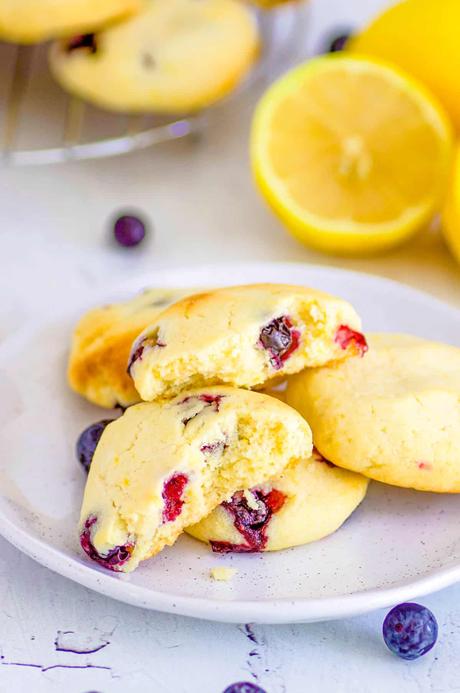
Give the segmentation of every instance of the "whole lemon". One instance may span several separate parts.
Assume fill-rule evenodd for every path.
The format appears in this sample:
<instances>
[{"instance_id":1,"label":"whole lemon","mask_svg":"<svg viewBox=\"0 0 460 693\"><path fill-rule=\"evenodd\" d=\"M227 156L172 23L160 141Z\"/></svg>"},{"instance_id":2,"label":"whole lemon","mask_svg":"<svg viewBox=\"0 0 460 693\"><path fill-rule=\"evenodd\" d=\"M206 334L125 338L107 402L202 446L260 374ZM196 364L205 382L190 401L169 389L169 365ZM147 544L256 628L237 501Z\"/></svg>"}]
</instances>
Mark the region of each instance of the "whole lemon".
<instances>
[{"instance_id":1,"label":"whole lemon","mask_svg":"<svg viewBox=\"0 0 460 693\"><path fill-rule=\"evenodd\" d=\"M460 0L404 0L386 10L366 28L348 43L347 49L353 52L382 58L393 62L421 80L428 86L443 104L450 115L457 130L460 130Z\"/></svg>"}]
</instances>

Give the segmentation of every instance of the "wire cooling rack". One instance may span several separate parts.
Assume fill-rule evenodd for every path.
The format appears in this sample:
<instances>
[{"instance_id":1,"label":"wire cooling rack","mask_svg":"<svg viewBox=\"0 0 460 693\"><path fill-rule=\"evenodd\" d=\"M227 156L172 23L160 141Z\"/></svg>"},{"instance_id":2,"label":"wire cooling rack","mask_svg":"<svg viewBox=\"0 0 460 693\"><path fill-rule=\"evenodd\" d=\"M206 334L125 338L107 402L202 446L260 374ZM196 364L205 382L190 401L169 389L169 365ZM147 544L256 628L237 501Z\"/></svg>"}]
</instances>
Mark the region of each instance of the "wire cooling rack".
<instances>
[{"instance_id":1,"label":"wire cooling rack","mask_svg":"<svg viewBox=\"0 0 460 693\"><path fill-rule=\"evenodd\" d=\"M151 115L125 115L113 114L96 108L66 94L53 80L47 66L47 45L22 46L0 43L0 161L5 165L37 165L118 155L166 141L201 133L205 127L207 115L212 109L196 115L179 118ZM308 26L308 9L304 3L290 3L270 12L256 11L262 42L262 52L259 60L249 76L230 98L247 89L260 79L274 74L277 68L295 55Z\"/></svg>"}]
</instances>

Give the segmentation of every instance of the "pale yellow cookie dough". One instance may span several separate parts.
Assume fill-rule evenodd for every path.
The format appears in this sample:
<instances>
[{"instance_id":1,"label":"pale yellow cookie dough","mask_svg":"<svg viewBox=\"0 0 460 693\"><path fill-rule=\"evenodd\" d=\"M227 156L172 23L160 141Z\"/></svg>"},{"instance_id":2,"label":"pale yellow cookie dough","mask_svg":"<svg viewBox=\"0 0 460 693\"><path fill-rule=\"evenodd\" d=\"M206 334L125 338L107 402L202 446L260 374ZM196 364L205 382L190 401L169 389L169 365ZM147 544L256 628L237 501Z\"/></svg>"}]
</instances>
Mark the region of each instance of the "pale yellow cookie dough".
<instances>
[{"instance_id":1,"label":"pale yellow cookie dough","mask_svg":"<svg viewBox=\"0 0 460 693\"><path fill-rule=\"evenodd\" d=\"M0 38L8 41L22 43L36 43L47 39L91 32L98 30L115 20L126 18L141 7L141 0L0 0Z\"/></svg>"},{"instance_id":2,"label":"pale yellow cookie dough","mask_svg":"<svg viewBox=\"0 0 460 693\"><path fill-rule=\"evenodd\" d=\"M360 332L361 322L353 307L345 301L306 287L277 284L257 284L245 286L225 288L191 296L176 303L159 316L134 343L130 360L130 372L141 398L146 401L173 396L186 387L227 383L238 387L259 388L274 380L299 371L306 367L318 366L359 353L364 353L367 347L364 336Z\"/></svg>"},{"instance_id":3,"label":"pale yellow cookie dough","mask_svg":"<svg viewBox=\"0 0 460 693\"><path fill-rule=\"evenodd\" d=\"M132 343L139 333L149 325L163 310L176 301L191 293L192 289L149 289L129 300L90 310L79 321L72 336L72 342L68 365L68 380L71 388L94 404L107 408L119 406L126 407L139 402L140 398L127 371L128 361Z\"/></svg>"},{"instance_id":4,"label":"pale yellow cookie dough","mask_svg":"<svg viewBox=\"0 0 460 693\"><path fill-rule=\"evenodd\" d=\"M284 403L260 393L225 387L216 387L185 392L175 399L158 403L142 403L129 408L120 418L107 426L97 446L91 466L82 505L80 525L81 546L89 556L105 567L117 571L130 572L143 560L158 553L164 546L173 544L184 528L199 521L240 488L251 488L257 483L263 483L281 472L283 468L311 454L312 442L310 429L303 417Z\"/></svg>"},{"instance_id":5,"label":"pale yellow cookie dough","mask_svg":"<svg viewBox=\"0 0 460 693\"><path fill-rule=\"evenodd\" d=\"M460 493L460 348L405 335L378 334L370 336L368 352L363 359L352 359L323 368L305 371L290 379L285 400L305 416L312 428L316 445L323 455L336 464L385 483L427 491Z\"/></svg>"},{"instance_id":6,"label":"pale yellow cookie dough","mask_svg":"<svg viewBox=\"0 0 460 693\"><path fill-rule=\"evenodd\" d=\"M274 551L312 542L322 538L337 530L362 501L367 491L368 479L360 475L331 465L315 450L311 458L301 460L284 469L276 478L245 493L239 492L228 502L219 506L206 518L186 531L196 538L209 543L215 552L238 552Z\"/></svg>"},{"instance_id":7,"label":"pale yellow cookie dough","mask_svg":"<svg viewBox=\"0 0 460 693\"><path fill-rule=\"evenodd\" d=\"M93 49L81 48L69 50L69 42L64 41L54 44L50 54L51 71L64 89L104 108L125 112L152 112L185 113L201 109L212 104L234 89L248 71L258 54L259 42L257 25L250 10L236 0L143 0L143 9L139 14L123 23L96 34Z\"/></svg>"}]
</instances>

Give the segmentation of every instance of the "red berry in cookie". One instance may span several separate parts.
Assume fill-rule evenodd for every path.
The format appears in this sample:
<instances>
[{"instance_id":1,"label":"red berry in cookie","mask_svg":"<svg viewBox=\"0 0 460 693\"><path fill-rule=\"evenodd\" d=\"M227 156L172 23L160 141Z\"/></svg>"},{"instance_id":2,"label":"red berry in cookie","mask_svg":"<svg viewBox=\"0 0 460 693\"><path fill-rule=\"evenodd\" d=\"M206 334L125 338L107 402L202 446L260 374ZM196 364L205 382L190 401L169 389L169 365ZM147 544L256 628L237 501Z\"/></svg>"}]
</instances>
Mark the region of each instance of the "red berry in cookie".
<instances>
[{"instance_id":1,"label":"red berry in cookie","mask_svg":"<svg viewBox=\"0 0 460 693\"><path fill-rule=\"evenodd\" d=\"M184 503L183 496L185 488L188 482L188 478L186 474L175 473L170 479L165 482L163 489L162 496L164 500L163 521L166 522L172 522L180 515Z\"/></svg>"},{"instance_id":2,"label":"red berry in cookie","mask_svg":"<svg viewBox=\"0 0 460 693\"><path fill-rule=\"evenodd\" d=\"M335 341L344 351L352 346L355 348L359 355L362 356L368 351L368 345L365 336L361 333L352 329L346 325L341 325L337 330L335 336Z\"/></svg>"}]
</instances>

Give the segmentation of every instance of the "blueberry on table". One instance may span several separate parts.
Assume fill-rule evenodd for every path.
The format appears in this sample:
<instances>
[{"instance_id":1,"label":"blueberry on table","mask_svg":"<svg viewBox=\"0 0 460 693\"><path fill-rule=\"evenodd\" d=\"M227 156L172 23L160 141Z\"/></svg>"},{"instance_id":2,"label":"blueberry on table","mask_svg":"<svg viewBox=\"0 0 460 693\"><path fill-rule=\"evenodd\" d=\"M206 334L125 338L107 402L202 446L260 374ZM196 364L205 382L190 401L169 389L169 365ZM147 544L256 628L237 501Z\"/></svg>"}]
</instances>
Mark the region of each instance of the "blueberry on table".
<instances>
[{"instance_id":1,"label":"blueberry on table","mask_svg":"<svg viewBox=\"0 0 460 693\"><path fill-rule=\"evenodd\" d=\"M106 427L112 420L102 420L92 424L85 429L83 431L78 438L76 446L76 454L78 459L84 468L86 472L89 472L93 456L97 445Z\"/></svg>"},{"instance_id":2,"label":"blueberry on table","mask_svg":"<svg viewBox=\"0 0 460 693\"><path fill-rule=\"evenodd\" d=\"M224 693L265 693L264 689L263 689L257 685L250 682L239 682L231 685L225 689Z\"/></svg>"},{"instance_id":3,"label":"blueberry on table","mask_svg":"<svg viewBox=\"0 0 460 693\"><path fill-rule=\"evenodd\" d=\"M425 607L416 603L403 603L394 607L387 615L383 624L383 638L388 648L396 655L407 660L414 660L427 653L435 644L438 634L438 624L432 612Z\"/></svg>"},{"instance_id":4,"label":"blueberry on table","mask_svg":"<svg viewBox=\"0 0 460 693\"><path fill-rule=\"evenodd\" d=\"M327 52L337 52L341 51L345 48L346 44L350 37L350 33L343 33L336 36L330 41L328 45Z\"/></svg>"},{"instance_id":5,"label":"blueberry on table","mask_svg":"<svg viewBox=\"0 0 460 693\"><path fill-rule=\"evenodd\" d=\"M116 219L113 230L115 238L119 244L125 247L132 247L138 245L144 238L146 234L146 227L143 221L139 218L133 215L123 215Z\"/></svg>"}]
</instances>

